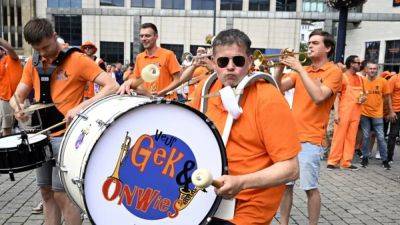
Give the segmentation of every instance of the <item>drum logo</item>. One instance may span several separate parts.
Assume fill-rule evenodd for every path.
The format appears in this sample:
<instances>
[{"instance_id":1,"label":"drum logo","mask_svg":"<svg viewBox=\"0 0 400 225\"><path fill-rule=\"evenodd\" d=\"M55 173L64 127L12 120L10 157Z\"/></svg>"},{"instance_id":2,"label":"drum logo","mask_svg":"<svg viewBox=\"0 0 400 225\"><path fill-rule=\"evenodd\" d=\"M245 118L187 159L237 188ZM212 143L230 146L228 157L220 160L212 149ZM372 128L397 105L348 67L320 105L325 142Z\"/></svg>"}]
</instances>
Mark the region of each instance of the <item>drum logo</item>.
<instances>
[{"instance_id":1,"label":"drum logo","mask_svg":"<svg viewBox=\"0 0 400 225\"><path fill-rule=\"evenodd\" d=\"M156 220L166 218L174 218L178 216L180 211L185 209L190 203L200 189L194 187L190 178L193 171L197 169L197 165L195 157L189 146L179 138L156 130L154 135L142 134L136 141L130 149L131 138L128 132L122 145L117 164L114 171L110 177L106 178L102 186L102 191L104 199L112 204L117 204L123 206L132 214L143 219L150 220Z\"/></svg>"}]
</instances>

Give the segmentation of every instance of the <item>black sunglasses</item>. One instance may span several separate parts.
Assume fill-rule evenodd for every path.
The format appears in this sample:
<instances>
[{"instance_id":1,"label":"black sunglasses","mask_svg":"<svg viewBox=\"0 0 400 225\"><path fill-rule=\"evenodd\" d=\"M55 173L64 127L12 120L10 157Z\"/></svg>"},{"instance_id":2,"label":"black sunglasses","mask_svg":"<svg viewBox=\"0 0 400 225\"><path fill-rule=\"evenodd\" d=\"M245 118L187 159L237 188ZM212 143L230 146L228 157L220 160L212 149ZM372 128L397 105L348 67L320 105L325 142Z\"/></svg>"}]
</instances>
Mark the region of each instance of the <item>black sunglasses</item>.
<instances>
[{"instance_id":1,"label":"black sunglasses","mask_svg":"<svg viewBox=\"0 0 400 225\"><path fill-rule=\"evenodd\" d=\"M227 66L229 63L230 59L232 59L233 62L236 67L243 67L245 64L245 57L243 56L235 56L231 58L228 57L220 57L216 59L218 67L223 68L227 67Z\"/></svg>"}]
</instances>

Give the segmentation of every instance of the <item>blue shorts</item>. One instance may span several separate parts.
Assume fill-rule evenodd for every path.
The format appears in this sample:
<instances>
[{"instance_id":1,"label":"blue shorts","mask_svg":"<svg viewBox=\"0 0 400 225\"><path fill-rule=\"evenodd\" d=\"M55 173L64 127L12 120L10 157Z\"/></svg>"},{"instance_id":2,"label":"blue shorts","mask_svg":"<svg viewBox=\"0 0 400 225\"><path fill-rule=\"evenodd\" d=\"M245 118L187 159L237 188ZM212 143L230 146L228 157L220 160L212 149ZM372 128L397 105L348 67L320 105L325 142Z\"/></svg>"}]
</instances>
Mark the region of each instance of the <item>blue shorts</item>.
<instances>
[{"instance_id":1,"label":"blue shorts","mask_svg":"<svg viewBox=\"0 0 400 225\"><path fill-rule=\"evenodd\" d=\"M303 142L301 145L301 150L298 156L300 171L299 179L300 181L300 188L306 191L318 188L318 183L320 167L320 162L323 155L324 149L322 146L315 145L308 142ZM286 184L289 185L294 185L294 181Z\"/></svg>"},{"instance_id":2,"label":"blue shorts","mask_svg":"<svg viewBox=\"0 0 400 225\"><path fill-rule=\"evenodd\" d=\"M53 192L54 191L60 191L65 192L65 190L62 184L59 174L59 168L55 166L54 167L52 162L45 162L42 167L36 169L36 175L37 185L40 187L52 187ZM62 137L53 137L50 142L51 142L53 152L53 156L56 160L58 159L58 155L61 145Z\"/></svg>"}]
</instances>

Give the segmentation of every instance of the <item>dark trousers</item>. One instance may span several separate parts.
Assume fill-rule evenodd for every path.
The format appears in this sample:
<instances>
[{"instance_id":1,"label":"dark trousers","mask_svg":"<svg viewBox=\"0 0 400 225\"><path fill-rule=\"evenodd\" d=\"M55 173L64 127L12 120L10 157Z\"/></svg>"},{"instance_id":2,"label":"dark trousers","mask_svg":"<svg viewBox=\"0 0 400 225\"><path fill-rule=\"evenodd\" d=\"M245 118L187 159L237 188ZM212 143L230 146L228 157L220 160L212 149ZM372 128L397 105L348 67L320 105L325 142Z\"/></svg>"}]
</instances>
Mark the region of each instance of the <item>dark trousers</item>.
<instances>
[{"instance_id":1,"label":"dark trousers","mask_svg":"<svg viewBox=\"0 0 400 225\"><path fill-rule=\"evenodd\" d=\"M394 122L390 124L390 130L388 140L388 161L393 161L393 157L396 140L397 135L398 136L400 129L400 112L396 112L397 117L398 119Z\"/></svg>"}]
</instances>

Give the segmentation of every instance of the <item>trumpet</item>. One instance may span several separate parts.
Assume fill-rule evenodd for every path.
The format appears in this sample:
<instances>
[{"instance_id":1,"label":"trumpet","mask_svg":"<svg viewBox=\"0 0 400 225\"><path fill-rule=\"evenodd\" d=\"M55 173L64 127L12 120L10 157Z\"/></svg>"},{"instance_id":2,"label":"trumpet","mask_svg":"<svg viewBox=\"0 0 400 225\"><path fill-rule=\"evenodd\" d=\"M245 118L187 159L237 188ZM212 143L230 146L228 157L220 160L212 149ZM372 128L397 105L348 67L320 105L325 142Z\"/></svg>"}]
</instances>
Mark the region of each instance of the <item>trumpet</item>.
<instances>
[{"instance_id":1,"label":"trumpet","mask_svg":"<svg viewBox=\"0 0 400 225\"><path fill-rule=\"evenodd\" d=\"M199 55L193 56L193 54L189 52L185 52L184 54L183 52L182 59L182 65L185 66L191 66L194 60L197 59L208 57L211 57L212 55L212 53L210 53Z\"/></svg>"},{"instance_id":2,"label":"trumpet","mask_svg":"<svg viewBox=\"0 0 400 225\"><path fill-rule=\"evenodd\" d=\"M268 67L268 68L277 66L282 65L280 62L277 62L272 59L284 58L288 56L292 56L299 55L299 57L303 57L303 60L301 60L301 63L305 63L307 61L308 57L308 52L294 52L294 50L289 48L285 48L281 54L277 54L265 55L260 51L259 50L255 50L253 54L254 61L254 65L258 67L262 65Z\"/></svg>"}]
</instances>

